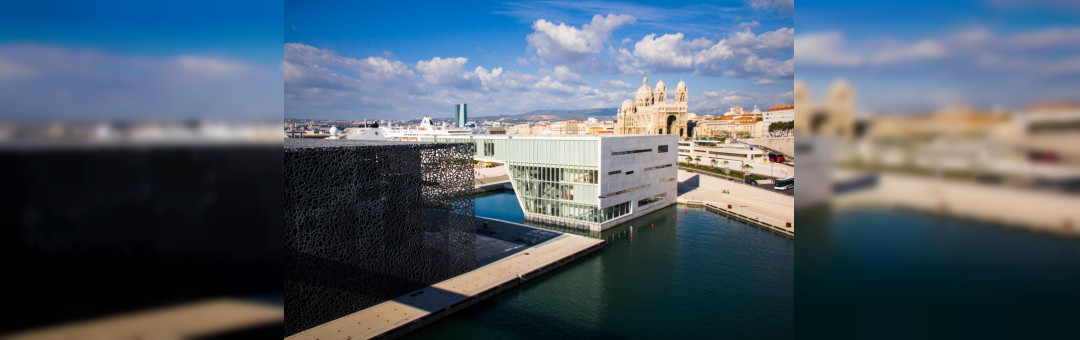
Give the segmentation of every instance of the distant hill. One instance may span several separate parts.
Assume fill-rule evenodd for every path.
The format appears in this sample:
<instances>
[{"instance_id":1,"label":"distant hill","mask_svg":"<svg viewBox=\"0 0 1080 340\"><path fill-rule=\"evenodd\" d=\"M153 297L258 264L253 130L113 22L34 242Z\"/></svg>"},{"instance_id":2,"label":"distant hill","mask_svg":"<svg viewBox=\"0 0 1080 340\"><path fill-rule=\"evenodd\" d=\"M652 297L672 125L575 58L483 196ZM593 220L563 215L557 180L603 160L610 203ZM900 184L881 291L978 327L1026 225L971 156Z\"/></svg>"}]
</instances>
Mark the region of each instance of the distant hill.
<instances>
[{"instance_id":1,"label":"distant hill","mask_svg":"<svg viewBox=\"0 0 1080 340\"><path fill-rule=\"evenodd\" d=\"M612 107L610 108L584 109L572 110L559 109L547 110L538 110L516 115L505 115L474 117L478 119L503 121L504 122L533 122L546 120L551 121L574 120L584 121L591 117L595 117L601 120L614 120L617 115L617 108Z\"/></svg>"}]
</instances>

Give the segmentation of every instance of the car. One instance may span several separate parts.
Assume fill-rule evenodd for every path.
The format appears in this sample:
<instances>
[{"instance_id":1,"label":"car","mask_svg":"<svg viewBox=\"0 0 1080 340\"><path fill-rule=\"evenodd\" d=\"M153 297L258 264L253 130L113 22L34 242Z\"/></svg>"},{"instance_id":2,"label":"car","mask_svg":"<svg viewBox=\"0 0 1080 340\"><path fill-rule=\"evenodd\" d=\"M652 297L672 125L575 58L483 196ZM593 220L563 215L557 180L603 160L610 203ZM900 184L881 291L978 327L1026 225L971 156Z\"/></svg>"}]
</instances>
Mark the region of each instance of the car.
<instances>
[{"instance_id":1,"label":"car","mask_svg":"<svg viewBox=\"0 0 1080 340\"><path fill-rule=\"evenodd\" d=\"M744 181L745 184L748 184L757 186L758 184L758 183L755 179L751 178L745 178Z\"/></svg>"}]
</instances>

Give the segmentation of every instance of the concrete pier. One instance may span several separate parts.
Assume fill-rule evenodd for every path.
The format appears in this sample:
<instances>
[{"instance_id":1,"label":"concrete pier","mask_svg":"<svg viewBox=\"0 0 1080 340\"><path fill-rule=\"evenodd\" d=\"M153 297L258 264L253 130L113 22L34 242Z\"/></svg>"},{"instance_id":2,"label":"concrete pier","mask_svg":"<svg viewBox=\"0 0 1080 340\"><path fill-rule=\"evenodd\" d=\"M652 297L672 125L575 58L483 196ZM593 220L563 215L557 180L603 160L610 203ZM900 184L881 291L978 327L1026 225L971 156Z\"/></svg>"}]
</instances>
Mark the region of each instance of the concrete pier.
<instances>
[{"instance_id":1,"label":"concrete pier","mask_svg":"<svg viewBox=\"0 0 1080 340\"><path fill-rule=\"evenodd\" d=\"M329 322L292 335L286 339L364 339L378 337L392 338L405 334L502 292L600 249L604 246L605 241L569 234L560 234L542 242L523 249L516 249L513 254L466 273ZM544 230L545 234L553 232ZM517 225L526 228L532 227Z\"/></svg>"}]
</instances>

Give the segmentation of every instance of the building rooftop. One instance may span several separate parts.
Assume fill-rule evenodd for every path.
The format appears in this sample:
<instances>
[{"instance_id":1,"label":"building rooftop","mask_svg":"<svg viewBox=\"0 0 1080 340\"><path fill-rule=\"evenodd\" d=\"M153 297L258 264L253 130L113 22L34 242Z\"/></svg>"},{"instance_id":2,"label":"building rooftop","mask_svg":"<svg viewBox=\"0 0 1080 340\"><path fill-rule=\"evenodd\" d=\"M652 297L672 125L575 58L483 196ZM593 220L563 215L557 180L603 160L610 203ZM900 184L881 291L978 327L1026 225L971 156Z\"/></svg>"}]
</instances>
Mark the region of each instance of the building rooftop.
<instances>
[{"instance_id":1,"label":"building rooftop","mask_svg":"<svg viewBox=\"0 0 1080 340\"><path fill-rule=\"evenodd\" d=\"M770 108L763 111L767 112L772 111L785 110L794 109L794 105L792 104L788 104L790 105L782 105L770 107Z\"/></svg>"}]
</instances>

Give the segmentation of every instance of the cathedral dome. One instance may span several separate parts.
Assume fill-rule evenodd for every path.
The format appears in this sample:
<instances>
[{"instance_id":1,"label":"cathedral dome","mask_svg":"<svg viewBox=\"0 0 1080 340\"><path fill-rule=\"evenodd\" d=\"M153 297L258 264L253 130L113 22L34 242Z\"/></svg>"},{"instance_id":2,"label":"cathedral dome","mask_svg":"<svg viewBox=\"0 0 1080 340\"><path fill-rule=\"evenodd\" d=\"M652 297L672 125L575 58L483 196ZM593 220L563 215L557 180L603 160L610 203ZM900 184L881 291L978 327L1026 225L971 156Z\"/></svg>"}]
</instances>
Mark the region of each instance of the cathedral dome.
<instances>
[{"instance_id":1,"label":"cathedral dome","mask_svg":"<svg viewBox=\"0 0 1080 340\"><path fill-rule=\"evenodd\" d=\"M650 87L646 85L644 85L637 90L636 99L648 99L652 97L652 91Z\"/></svg>"},{"instance_id":2,"label":"cathedral dome","mask_svg":"<svg viewBox=\"0 0 1080 340\"><path fill-rule=\"evenodd\" d=\"M633 101L627 99L622 103L621 108L625 109L632 108L634 105Z\"/></svg>"},{"instance_id":3,"label":"cathedral dome","mask_svg":"<svg viewBox=\"0 0 1080 340\"><path fill-rule=\"evenodd\" d=\"M661 80L657 82L656 89L659 90L666 90L666 86L664 82Z\"/></svg>"},{"instance_id":4,"label":"cathedral dome","mask_svg":"<svg viewBox=\"0 0 1080 340\"><path fill-rule=\"evenodd\" d=\"M677 90L686 90L686 85L684 81L680 81L677 85Z\"/></svg>"}]
</instances>

